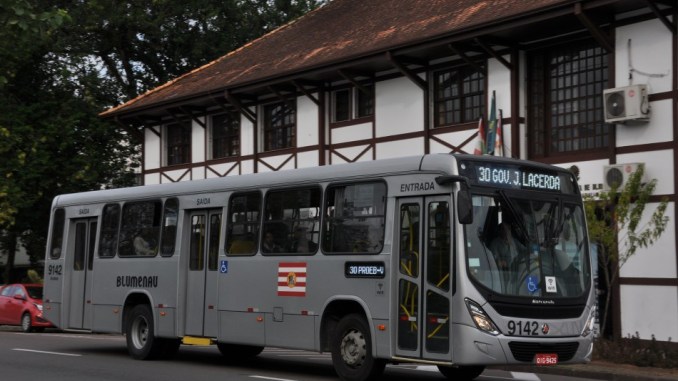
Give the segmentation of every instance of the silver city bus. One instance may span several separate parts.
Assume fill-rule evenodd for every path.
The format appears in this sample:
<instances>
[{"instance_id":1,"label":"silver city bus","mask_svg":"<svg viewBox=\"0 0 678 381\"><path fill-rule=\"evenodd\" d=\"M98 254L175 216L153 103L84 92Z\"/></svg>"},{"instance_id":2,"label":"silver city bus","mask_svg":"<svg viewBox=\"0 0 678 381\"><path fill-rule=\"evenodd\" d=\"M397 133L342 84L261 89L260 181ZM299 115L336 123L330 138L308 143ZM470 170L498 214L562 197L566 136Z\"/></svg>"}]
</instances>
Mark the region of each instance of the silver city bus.
<instances>
[{"instance_id":1,"label":"silver city bus","mask_svg":"<svg viewBox=\"0 0 678 381\"><path fill-rule=\"evenodd\" d=\"M496 157L438 154L205 180L62 195L53 201L45 269L45 317L61 328L125 334L129 353L135 359L169 358L183 343L213 343L228 358L255 356L268 346L331 353L335 370L342 380L359 381L376 377L387 363L415 362L436 365L447 378L474 379L487 365L579 363L590 361L595 310L587 234L580 192L572 173L553 166Z\"/></svg>"}]
</instances>

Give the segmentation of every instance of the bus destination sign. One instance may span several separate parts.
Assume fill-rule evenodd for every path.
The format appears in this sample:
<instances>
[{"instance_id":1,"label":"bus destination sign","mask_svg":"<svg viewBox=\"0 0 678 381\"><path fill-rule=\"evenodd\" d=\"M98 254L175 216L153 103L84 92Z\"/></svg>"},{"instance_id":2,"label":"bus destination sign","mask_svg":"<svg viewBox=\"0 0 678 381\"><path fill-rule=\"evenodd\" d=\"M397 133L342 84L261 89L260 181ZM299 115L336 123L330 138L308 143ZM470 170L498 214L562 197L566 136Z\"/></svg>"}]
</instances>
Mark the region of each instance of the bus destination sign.
<instances>
[{"instance_id":1,"label":"bus destination sign","mask_svg":"<svg viewBox=\"0 0 678 381\"><path fill-rule=\"evenodd\" d=\"M528 167L508 166L504 166L488 163L475 163L475 178L478 185L492 186L517 189L525 189L551 191L561 192L561 176L556 173L546 173L542 171L538 171Z\"/></svg>"},{"instance_id":2,"label":"bus destination sign","mask_svg":"<svg viewBox=\"0 0 678 381\"><path fill-rule=\"evenodd\" d=\"M345 269L345 276L348 278L384 278L386 274L386 271L384 262L346 262L344 267Z\"/></svg>"}]
</instances>

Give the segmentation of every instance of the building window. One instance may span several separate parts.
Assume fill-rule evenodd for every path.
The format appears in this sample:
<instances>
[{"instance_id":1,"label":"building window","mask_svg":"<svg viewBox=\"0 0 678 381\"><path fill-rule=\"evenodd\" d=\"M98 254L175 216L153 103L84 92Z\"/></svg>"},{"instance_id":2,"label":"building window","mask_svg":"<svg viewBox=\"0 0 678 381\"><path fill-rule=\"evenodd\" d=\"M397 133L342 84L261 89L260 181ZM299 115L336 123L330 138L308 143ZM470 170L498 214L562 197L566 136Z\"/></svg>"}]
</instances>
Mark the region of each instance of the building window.
<instances>
[{"instance_id":1,"label":"building window","mask_svg":"<svg viewBox=\"0 0 678 381\"><path fill-rule=\"evenodd\" d=\"M291 104L287 102L278 102L280 103L269 104L264 106L263 126L264 132L264 151L268 151L295 147L296 111L296 103Z\"/></svg>"},{"instance_id":2,"label":"building window","mask_svg":"<svg viewBox=\"0 0 678 381\"><path fill-rule=\"evenodd\" d=\"M607 53L592 41L586 42L578 42L538 51L530 54L528 62L528 102L529 154L530 158L539 158L571 154L583 151L604 151L609 145L609 126L604 121L602 93L608 82L608 60Z\"/></svg>"},{"instance_id":3,"label":"building window","mask_svg":"<svg viewBox=\"0 0 678 381\"><path fill-rule=\"evenodd\" d=\"M434 113L434 127L440 127L463 123L476 122L482 117L485 109L485 78L482 74L470 68L462 68L460 69L440 71L434 73L434 87L433 91Z\"/></svg>"},{"instance_id":4,"label":"building window","mask_svg":"<svg viewBox=\"0 0 678 381\"><path fill-rule=\"evenodd\" d=\"M211 117L210 145L211 151L211 158L215 159L236 156L240 155L240 119L238 113L229 113L216 115Z\"/></svg>"},{"instance_id":5,"label":"building window","mask_svg":"<svg viewBox=\"0 0 678 381\"><path fill-rule=\"evenodd\" d=\"M174 165L190 163L191 130L191 126L190 122L183 122L179 123L173 123L166 126L167 138L166 137L167 159L167 165Z\"/></svg>"},{"instance_id":6,"label":"building window","mask_svg":"<svg viewBox=\"0 0 678 381\"><path fill-rule=\"evenodd\" d=\"M331 112L332 122L343 122L368 117L374 115L374 85L362 86L362 89L355 87L337 90L332 92L332 107Z\"/></svg>"}]
</instances>

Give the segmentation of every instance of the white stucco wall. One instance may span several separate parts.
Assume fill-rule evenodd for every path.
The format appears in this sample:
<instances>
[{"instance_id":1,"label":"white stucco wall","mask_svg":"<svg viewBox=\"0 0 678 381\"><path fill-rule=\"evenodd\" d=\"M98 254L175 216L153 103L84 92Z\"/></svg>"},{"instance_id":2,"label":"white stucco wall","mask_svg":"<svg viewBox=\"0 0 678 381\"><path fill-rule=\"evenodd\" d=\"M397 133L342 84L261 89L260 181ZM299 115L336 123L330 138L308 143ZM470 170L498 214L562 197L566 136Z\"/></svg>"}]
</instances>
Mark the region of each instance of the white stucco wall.
<instances>
[{"instance_id":1,"label":"white stucco wall","mask_svg":"<svg viewBox=\"0 0 678 381\"><path fill-rule=\"evenodd\" d=\"M423 94L423 90L407 78L403 77L375 83L375 114L376 136L381 137L420 131L423 131L424 111Z\"/></svg>"},{"instance_id":2,"label":"white stucco wall","mask_svg":"<svg viewBox=\"0 0 678 381\"><path fill-rule=\"evenodd\" d=\"M621 329L623 337L639 335L641 339L651 339L654 334L656 339L664 341L668 340L675 341L678 336L678 326L677 322L678 310L678 288L663 286L647 286L621 285L620 292L622 301L621 306L621 319L622 325Z\"/></svg>"}]
</instances>

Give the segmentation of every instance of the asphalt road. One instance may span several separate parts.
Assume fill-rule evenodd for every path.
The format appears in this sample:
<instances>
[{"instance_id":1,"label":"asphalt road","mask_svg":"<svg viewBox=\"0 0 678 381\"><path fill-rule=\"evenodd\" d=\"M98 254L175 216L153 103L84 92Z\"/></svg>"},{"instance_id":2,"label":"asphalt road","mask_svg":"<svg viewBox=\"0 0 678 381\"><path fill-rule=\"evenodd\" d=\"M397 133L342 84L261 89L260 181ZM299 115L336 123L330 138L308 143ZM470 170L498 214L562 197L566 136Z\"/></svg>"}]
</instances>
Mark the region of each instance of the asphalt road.
<instances>
[{"instance_id":1,"label":"asphalt road","mask_svg":"<svg viewBox=\"0 0 678 381\"><path fill-rule=\"evenodd\" d=\"M230 363L213 347L182 346L176 358L170 361L140 361L131 359L127 354L124 337L116 335L100 335L53 331L26 334L9 327L0 327L0 381L32 381L37 380L60 381L126 381L131 380L198 381L206 380L253 381L338 381L331 365L329 354L281 349L267 349L259 356L248 362ZM445 380L433 366L400 365L387 367L382 380L397 381L426 380ZM586 380L585 379L498 370L487 370L476 380L483 381L513 380L524 381Z\"/></svg>"}]
</instances>

